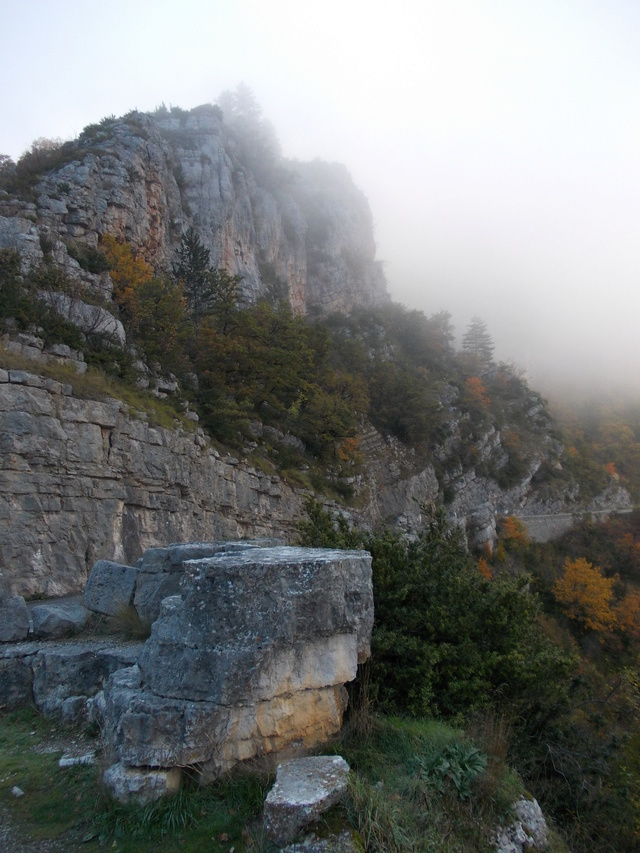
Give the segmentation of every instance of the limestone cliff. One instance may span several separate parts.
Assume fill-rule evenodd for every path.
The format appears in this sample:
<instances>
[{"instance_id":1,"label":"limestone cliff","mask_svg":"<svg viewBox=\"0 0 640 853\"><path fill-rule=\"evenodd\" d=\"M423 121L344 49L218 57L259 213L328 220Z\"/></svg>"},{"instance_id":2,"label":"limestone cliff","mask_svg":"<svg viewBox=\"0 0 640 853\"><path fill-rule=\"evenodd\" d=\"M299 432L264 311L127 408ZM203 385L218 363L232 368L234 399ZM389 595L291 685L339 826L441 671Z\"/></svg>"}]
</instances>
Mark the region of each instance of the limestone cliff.
<instances>
[{"instance_id":1,"label":"limestone cliff","mask_svg":"<svg viewBox=\"0 0 640 853\"><path fill-rule=\"evenodd\" d=\"M93 562L104 557L132 564L148 546L163 542L263 536L275 528L291 536L303 502L285 483L231 457L222 458L198 430L194 433L153 427L118 400L92 401L72 397L69 387L27 372L0 370L0 443L3 465L0 475L0 516L3 532L0 548L0 571L14 591L27 596L40 595L54 596L81 591Z\"/></svg>"},{"instance_id":2,"label":"limestone cliff","mask_svg":"<svg viewBox=\"0 0 640 853\"><path fill-rule=\"evenodd\" d=\"M88 128L67 148L54 169L44 170L30 191L33 201L0 192L0 248L17 248L26 267L39 265L46 255L87 288L108 296L110 277L84 270L73 257L75 244L95 249L105 232L125 241L158 272L168 271L181 235L192 224L210 253L213 264L241 277L241 295L248 303L267 295L288 299L296 313L320 313L376 304L386 299L386 284L380 264L376 261L371 212L363 194L355 187L346 169L338 164L289 162L260 151L250 133L231 132L219 108L208 104L190 111L166 110L151 114L131 113L120 119L109 119Z\"/></svg>"}]
</instances>

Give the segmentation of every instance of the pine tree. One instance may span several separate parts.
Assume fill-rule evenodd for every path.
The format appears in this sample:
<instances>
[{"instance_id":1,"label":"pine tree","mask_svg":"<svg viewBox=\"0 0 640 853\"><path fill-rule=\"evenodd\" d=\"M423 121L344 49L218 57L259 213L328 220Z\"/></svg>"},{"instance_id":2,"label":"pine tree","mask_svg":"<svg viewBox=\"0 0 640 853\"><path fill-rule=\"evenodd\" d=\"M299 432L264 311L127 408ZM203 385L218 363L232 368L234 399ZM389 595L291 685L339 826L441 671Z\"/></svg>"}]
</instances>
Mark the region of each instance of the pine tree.
<instances>
[{"instance_id":1,"label":"pine tree","mask_svg":"<svg viewBox=\"0 0 640 853\"><path fill-rule=\"evenodd\" d=\"M463 337L462 344L463 351L473 357L481 368L488 368L493 362L493 357L494 345L485 323L480 317L474 315Z\"/></svg>"}]
</instances>

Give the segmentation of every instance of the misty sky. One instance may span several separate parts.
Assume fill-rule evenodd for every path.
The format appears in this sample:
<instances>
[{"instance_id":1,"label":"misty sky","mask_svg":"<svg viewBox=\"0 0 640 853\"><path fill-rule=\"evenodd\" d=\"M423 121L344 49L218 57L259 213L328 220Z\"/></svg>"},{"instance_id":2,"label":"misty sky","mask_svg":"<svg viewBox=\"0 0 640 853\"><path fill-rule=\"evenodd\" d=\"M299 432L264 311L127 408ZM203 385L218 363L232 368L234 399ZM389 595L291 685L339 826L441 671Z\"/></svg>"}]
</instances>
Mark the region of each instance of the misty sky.
<instances>
[{"instance_id":1,"label":"misty sky","mask_svg":"<svg viewBox=\"0 0 640 853\"><path fill-rule=\"evenodd\" d=\"M601 385L623 384L640 393L640 286L640 4L635 0L405 0L395 2L336 0L152 0L0 0L1 28L0 152L17 157L37 136L74 138L88 123L135 108L148 111L163 103L190 109L245 81L253 90L279 135L285 155L300 159L320 158L344 162L371 202L379 249L393 298L428 314L447 309L460 333L474 313L483 316L494 336L497 355L523 366L544 390L552 373Z\"/></svg>"}]
</instances>

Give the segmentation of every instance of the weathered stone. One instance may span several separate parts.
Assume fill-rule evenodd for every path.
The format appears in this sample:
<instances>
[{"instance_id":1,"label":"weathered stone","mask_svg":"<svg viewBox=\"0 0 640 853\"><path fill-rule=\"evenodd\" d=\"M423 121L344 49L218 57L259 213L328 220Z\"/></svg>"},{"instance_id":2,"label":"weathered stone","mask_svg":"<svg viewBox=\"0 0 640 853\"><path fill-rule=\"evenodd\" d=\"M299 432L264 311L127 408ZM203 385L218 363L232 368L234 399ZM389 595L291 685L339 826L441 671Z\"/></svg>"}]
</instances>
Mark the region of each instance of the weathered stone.
<instances>
[{"instance_id":1,"label":"weathered stone","mask_svg":"<svg viewBox=\"0 0 640 853\"><path fill-rule=\"evenodd\" d=\"M102 687L105 681L113 672L133 664L139 654L140 644L122 644L91 642L71 642L54 644L38 650L33 658L33 699L38 710L49 716L61 715L64 702L68 698L81 696L85 698L95 695Z\"/></svg>"},{"instance_id":2,"label":"weathered stone","mask_svg":"<svg viewBox=\"0 0 640 853\"><path fill-rule=\"evenodd\" d=\"M266 700L283 693L341 683L354 679L357 661L368 656L373 613L370 556L366 552L292 548L252 549L186 563L182 605L162 615L152 626L152 635L139 661L145 685L156 694L224 704L239 704L249 692L255 700Z\"/></svg>"},{"instance_id":3,"label":"weathered stone","mask_svg":"<svg viewBox=\"0 0 640 853\"><path fill-rule=\"evenodd\" d=\"M269 701L255 702L248 695L244 705L228 706L161 697L141 688L140 669L136 666L115 672L105 685L105 715L107 739L125 765L163 767L199 763L203 774L215 778L238 763L268 752L278 752L295 743L310 748L325 741L339 730L346 705L346 691L341 687L329 687L277 697Z\"/></svg>"},{"instance_id":4,"label":"weathered stone","mask_svg":"<svg viewBox=\"0 0 640 853\"><path fill-rule=\"evenodd\" d=\"M86 720L87 716L87 696L70 696L63 700L60 711L60 715L63 723L67 725L75 725Z\"/></svg>"},{"instance_id":5,"label":"weathered stone","mask_svg":"<svg viewBox=\"0 0 640 853\"><path fill-rule=\"evenodd\" d=\"M549 842L549 834L547 822L537 801L523 797L514 803L514 810L517 818L508 828L500 828L496 834L494 845L498 853L525 853L530 849L545 850Z\"/></svg>"},{"instance_id":6,"label":"weathered stone","mask_svg":"<svg viewBox=\"0 0 640 853\"><path fill-rule=\"evenodd\" d=\"M39 295L41 299L47 303L52 310L79 328L83 333L88 334L106 335L115 339L119 343L123 345L126 341L126 334L122 323L118 320L107 310L99 306L88 304L79 299L71 297L59 291L40 291Z\"/></svg>"},{"instance_id":7,"label":"weathered stone","mask_svg":"<svg viewBox=\"0 0 640 853\"><path fill-rule=\"evenodd\" d=\"M258 756L295 754L321 744L340 729L347 699L344 683L355 677L359 654L368 655L373 616L370 555L364 552L297 548L250 548L243 547L198 560L187 560L181 572L156 571L157 578L180 574L182 593L165 598L138 664L115 672L104 685L104 716L106 741L121 765L137 767L166 767L196 765L205 778L216 778L236 764ZM168 551L155 566L167 566ZM189 548L175 549L174 554L189 555Z\"/></svg>"},{"instance_id":8,"label":"weathered stone","mask_svg":"<svg viewBox=\"0 0 640 853\"><path fill-rule=\"evenodd\" d=\"M83 629L90 616L90 612L77 602L66 602L64 603L48 603L34 606L31 611L34 637L39 638L60 638Z\"/></svg>"},{"instance_id":9,"label":"weathered stone","mask_svg":"<svg viewBox=\"0 0 640 853\"><path fill-rule=\"evenodd\" d=\"M302 497L285 485L277 497L264 491L260 479L242 464L230 467L211 454L211 447L195 447L191 433L155 428L134 419L118 401L82 401L51 387L38 388L18 383L0 383L0 450L4 462L0 475L0 512L6 520L0 548L0 568L15 595L57 597L82 592L90 565L102 558L133 566L145 549L161 541L220 540L265 535L277 527L292 537L302 510Z\"/></svg>"},{"instance_id":10,"label":"weathered stone","mask_svg":"<svg viewBox=\"0 0 640 853\"><path fill-rule=\"evenodd\" d=\"M57 765L61 768L66 768L76 766L89 766L95 764L96 760L96 753L92 751L77 755L64 754L59 760Z\"/></svg>"},{"instance_id":11,"label":"weathered stone","mask_svg":"<svg viewBox=\"0 0 640 853\"><path fill-rule=\"evenodd\" d=\"M121 764L114 764L103 773L103 782L114 798L121 802L127 802L134 801L141 805L154 801L169 794L177 793L181 785L181 768L161 769L151 770L147 769L126 767Z\"/></svg>"},{"instance_id":12,"label":"weathered stone","mask_svg":"<svg viewBox=\"0 0 640 853\"><path fill-rule=\"evenodd\" d=\"M19 595L5 597L0 594L0 642L18 642L26 639L29 631L29 613L24 598Z\"/></svg>"},{"instance_id":13,"label":"weathered stone","mask_svg":"<svg viewBox=\"0 0 640 853\"><path fill-rule=\"evenodd\" d=\"M153 623L158 617L162 600L179 592L185 561L213 556L220 553L233 553L251 548L283 545L282 540L272 538L255 540L242 540L235 542L220 542L173 544L163 548L149 548L137 564L137 576L135 586L134 606L139 615Z\"/></svg>"},{"instance_id":14,"label":"weathered stone","mask_svg":"<svg viewBox=\"0 0 640 853\"><path fill-rule=\"evenodd\" d=\"M31 643L18 646L0 648L0 708L8 710L33 704L32 684L33 676L31 662L36 650L31 648Z\"/></svg>"},{"instance_id":15,"label":"weathered stone","mask_svg":"<svg viewBox=\"0 0 640 853\"><path fill-rule=\"evenodd\" d=\"M264 825L267 833L277 844L288 844L298 835L304 826L318 819L320 815L341 800L346 793L350 765L340 756L319 756L298 759L285 762L278 767L276 781L266 798L264 806Z\"/></svg>"},{"instance_id":16,"label":"weathered stone","mask_svg":"<svg viewBox=\"0 0 640 853\"><path fill-rule=\"evenodd\" d=\"M103 614L113 616L127 606L132 604L136 585L137 572L135 568L105 560L99 560L93 566L86 584L84 592L84 606L89 610Z\"/></svg>"}]
</instances>

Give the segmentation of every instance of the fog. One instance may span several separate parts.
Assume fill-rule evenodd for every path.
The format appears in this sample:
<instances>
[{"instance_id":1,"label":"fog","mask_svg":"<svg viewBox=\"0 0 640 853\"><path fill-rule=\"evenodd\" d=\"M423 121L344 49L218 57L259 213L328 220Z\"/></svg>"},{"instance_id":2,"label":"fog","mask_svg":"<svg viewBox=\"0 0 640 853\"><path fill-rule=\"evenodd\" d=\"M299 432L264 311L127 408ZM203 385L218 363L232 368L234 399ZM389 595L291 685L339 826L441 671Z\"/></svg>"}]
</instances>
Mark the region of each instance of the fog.
<instances>
[{"instance_id":1,"label":"fog","mask_svg":"<svg viewBox=\"0 0 640 853\"><path fill-rule=\"evenodd\" d=\"M405 0L394 5L350 0L299 3L292 0L203 0L79 3L68 0L0 0L3 30L0 152L17 157L37 136L72 138L87 124L108 115L172 104L188 109L246 81L276 128L285 156L301 159L318 157L345 163L371 203L378 246L393 298L427 313L449 310L460 335L474 313L486 320L496 343L496 355L526 369L534 385L640 393L640 356L636 328L640 310L640 5L626 0Z\"/></svg>"}]
</instances>

